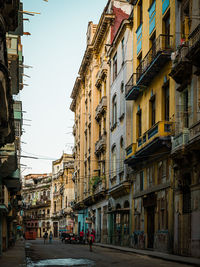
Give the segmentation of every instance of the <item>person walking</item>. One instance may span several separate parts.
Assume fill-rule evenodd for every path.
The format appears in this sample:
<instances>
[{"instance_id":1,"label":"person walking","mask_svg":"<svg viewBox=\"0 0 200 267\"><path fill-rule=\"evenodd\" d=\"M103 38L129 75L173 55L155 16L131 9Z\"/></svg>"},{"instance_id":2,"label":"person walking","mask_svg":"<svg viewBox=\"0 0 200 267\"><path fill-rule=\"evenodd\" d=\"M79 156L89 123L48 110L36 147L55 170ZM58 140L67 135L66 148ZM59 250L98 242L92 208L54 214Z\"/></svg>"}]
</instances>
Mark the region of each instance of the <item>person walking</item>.
<instances>
[{"instance_id":1,"label":"person walking","mask_svg":"<svg viewBox=\"0 0 200 267\"><path fill-rule=\"evenodd\" d=\"M44 240L44 244L46 244L46 241L48 237L48 233L46 231L43 236Z\"/></svg>"},{"instance_id":2,"label":"person walking","mask_svg":"<svg viewBox=\"0 0 200 267\"><path fill-rule=\"evenodd\" d=\"M88 239L89 245L89 249L91 253L92 251L93 237L92 233L93 232L89 233L89 241Z\"/></svg>"},{"instance_id":3,"label":"person walking","mask_svg":"<svg viewBox=\"0 0 200 267\"><path fill-rule=\"evenodd\" d=\"M52 231L50 231L49 238L49 242L51 245L53 237Z\"/></svg>"},{"instance_id":4,"label":"person walking","mask_svg":"<svg viewBox=\"0 0 200 267\"><path fill-rule=\"evenodd\" d=\"M84 232L82 228L82 232L81 230L79 234L80 239L80 243L83 244L84 240Z\"/></svg>"}]
</instances>

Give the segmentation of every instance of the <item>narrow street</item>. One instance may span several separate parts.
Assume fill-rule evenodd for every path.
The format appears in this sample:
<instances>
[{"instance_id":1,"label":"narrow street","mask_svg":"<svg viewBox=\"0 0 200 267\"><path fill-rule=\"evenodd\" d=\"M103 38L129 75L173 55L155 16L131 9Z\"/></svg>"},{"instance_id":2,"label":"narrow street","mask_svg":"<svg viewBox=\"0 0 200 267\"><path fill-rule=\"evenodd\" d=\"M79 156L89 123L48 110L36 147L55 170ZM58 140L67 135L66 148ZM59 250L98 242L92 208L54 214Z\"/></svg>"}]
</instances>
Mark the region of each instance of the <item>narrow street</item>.
<instances>
[{"instance_id":1,"label":"narrow street","mask_svg":"<svg viewBox=\"0 0 200 267\"><path fill-rule=\"evenodd\" d=\"M177 266L190 266L186 265L162 260L140 255L129 253L121 252L116 250L98 247L94 247L92 252L89 251L89 247L87 245L67 244L63 244L58 240L54 240L52 244L44 244L42 239L31 241L26 241L25 245L26 249L27 267L42 266L96 266L101 267L116 266L127 266L125 267L134 266L168 266L173 264L174 267Z\"/></svg>"}]
</instances>

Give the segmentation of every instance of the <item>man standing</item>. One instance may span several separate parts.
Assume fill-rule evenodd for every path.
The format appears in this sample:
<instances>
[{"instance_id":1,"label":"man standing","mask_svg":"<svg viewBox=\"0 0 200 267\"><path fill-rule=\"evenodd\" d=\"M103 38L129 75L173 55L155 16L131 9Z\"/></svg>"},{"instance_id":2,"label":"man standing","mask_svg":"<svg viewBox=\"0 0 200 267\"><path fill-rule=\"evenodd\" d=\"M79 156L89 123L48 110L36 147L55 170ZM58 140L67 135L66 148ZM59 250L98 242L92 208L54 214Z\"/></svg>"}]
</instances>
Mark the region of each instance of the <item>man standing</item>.
<instances>
[{"instance_id":1,"label":"man standing","mask_svg":"<svg viewBox=\"0 0 200 267\"><path fill-rule=\"evenodd\" d=\"M48 237L48 233L46 231L43 236L44 240L44 244L46 244L46 241Z\"/></svg>"},{"instance_id":2,"label":"man standing","mask_svg":"<svg viewBox=\"0 0 200 267\"><path fill-rule=\"evenodd\" d=\"M49 243L52 243L52 240L53 236L52 231L50 231L49 238Z\"/></svg>"}]
</instances>

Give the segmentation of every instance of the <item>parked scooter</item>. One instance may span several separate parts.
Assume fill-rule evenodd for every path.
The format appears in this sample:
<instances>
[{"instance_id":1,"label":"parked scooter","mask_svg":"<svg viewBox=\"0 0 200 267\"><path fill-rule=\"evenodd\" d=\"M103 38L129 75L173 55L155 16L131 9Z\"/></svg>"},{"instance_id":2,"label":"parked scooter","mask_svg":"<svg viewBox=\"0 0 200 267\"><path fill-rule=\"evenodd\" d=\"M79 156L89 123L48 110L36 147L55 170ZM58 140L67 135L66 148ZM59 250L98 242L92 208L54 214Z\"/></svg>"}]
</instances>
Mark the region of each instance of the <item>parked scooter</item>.
<instances>
[{"instance_id":1,"label":"parked scooter","mask_svg":"<svg viewBox=\"0 0 200 267\"><path fill-rule=\"evenodd\" d=\"M68 244L66 243L70 244L71 237L70 234L66 234L65 240L65 244Z\"/></svg>"},{"instance_id":2,"label":"parked scooter","mask_svg":"<svg viewBox=\"0 0 200 267\"><path fill-rule=\"evenodd\" d=\"M70 234L70 244L76 244L77 242L77 236L76 238L75 234Z\"/></svg>"}]
</instances>

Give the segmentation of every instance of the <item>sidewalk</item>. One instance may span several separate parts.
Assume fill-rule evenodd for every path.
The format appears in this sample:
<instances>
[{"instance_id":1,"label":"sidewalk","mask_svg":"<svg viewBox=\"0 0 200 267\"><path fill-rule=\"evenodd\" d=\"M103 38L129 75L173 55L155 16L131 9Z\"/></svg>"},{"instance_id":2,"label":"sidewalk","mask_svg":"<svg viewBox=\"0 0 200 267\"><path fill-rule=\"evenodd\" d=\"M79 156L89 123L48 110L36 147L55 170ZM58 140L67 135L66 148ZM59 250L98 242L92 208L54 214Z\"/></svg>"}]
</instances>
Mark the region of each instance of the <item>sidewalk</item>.
<instances>
[{"instance_id":1,"label":"sidewalk","mask_svg":"<svg viewBox=\"0 0 200 267\"><path fill-rule=\"evenodd\" d=\"M3 254L0 258L0 266L5 267L24 267L26 266L25 249L25 245L24 241L18 240L16 242L14 247L10 248L5 252L3 252Z\"/></svg>"},{"instance_id":2,"label":"sidewalk","mask_svg":"<svg viewBox=\"0 0 200 267\"><path fill-rule=\"evenodd\" d=\"M200 266L200 259L192 257L185 257L172 254L169 254L156 251L145 250L129 248L130 247L124 247L112 245L105 244L99 243L94 243L95 246L98 246L113 249L119 250L125 252L134 253L148 256L165 260L182 263L187 264Z\"/></svg>"}]
</instances>

